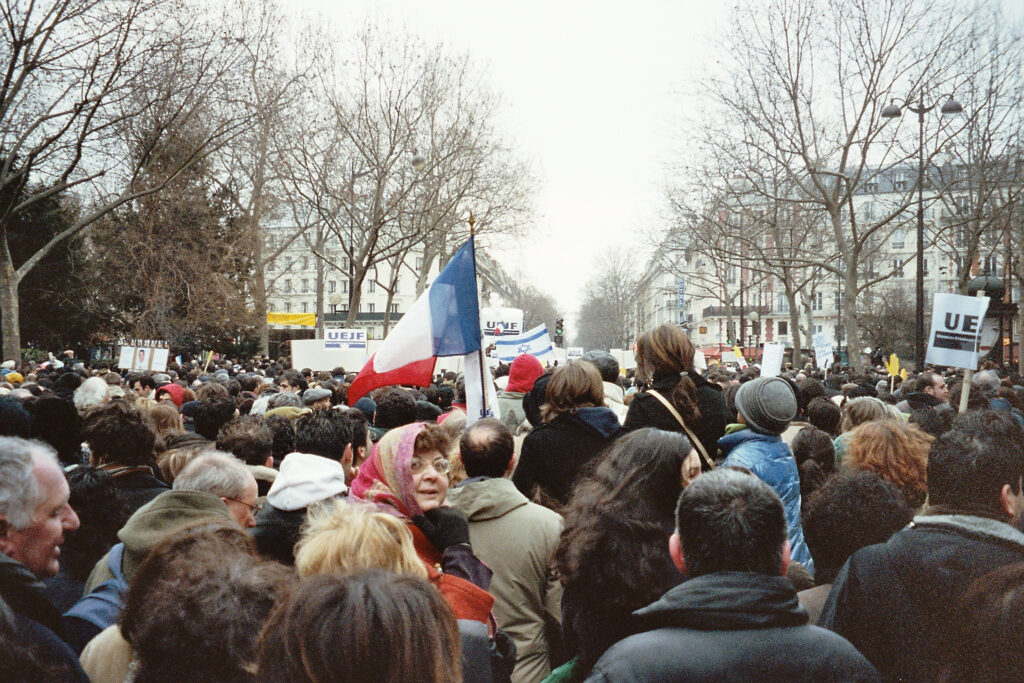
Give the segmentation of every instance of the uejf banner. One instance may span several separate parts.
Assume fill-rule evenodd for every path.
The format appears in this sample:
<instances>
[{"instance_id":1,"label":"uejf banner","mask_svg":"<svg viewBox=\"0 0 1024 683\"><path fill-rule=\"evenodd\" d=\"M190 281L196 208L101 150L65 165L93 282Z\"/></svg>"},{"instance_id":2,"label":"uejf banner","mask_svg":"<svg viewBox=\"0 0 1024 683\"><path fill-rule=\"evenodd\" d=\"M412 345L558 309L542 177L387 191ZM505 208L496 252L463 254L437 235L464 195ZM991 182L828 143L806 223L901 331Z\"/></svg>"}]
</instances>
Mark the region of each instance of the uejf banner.
<instances>
[{"instance_id":1,"label":"uejf banner","mask_svg":"<svg viewBox=\"0 0 1024 683\"><path fill-rule=\"evenodd\" d=\"M990 301L988 297L972 297L960 295L937 293L934 298L934 303L926 362L932 364L976 370L984 318Z\"/></svg>"},{"instance_id":2,"label":"uejf banner","mask_svg":"<svg viewBox=\"0 0 1024 683\"><path fill-rule=\"evenodd\" d=\"M365 330L347 329L326 329L324 332L324 350L361 350L365 351L367 347L367 334Z\"/></svg>"},{"instance_id":3,"label":"uejf banner","mask_svg":"<svg viewBox=\"0 0 1024 683\"><path fill-rule=\"evenodd\" d=\"M169 353L167 342L155 340L127 340L120 348L118 367L125 370L134 371L145 371L162 372L166 371Z\"/></svg>"},{"instance_id":4,"label":"uejf banner","mask_svg":"<svg viewBox=\"0 0 1024 683\"><path fill-rule=\"evenodd\" d=\"M509 336L522 334L523 330L524 314L522 309L489 307L480 309L480 321L484 336Z\"/></svg>"}]
</instances>

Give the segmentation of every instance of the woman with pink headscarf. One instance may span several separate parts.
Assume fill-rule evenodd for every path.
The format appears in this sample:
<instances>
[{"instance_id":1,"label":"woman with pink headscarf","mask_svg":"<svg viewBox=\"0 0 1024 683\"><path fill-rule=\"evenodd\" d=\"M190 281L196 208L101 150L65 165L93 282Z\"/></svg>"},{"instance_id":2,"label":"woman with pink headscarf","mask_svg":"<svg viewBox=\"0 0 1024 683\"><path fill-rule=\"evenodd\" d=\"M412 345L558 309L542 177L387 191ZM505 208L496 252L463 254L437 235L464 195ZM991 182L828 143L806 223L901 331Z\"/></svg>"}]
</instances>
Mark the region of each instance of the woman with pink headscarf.
<instances>
[{"instance_id":1,"label":"woman with pink headscarf","mask_svg":"<svg viewBox=\"0 0 1024 683\"><path fill-rule=\"evenodd\" d=\"M469 541L468 522L464 514L446 504L449 464L445 454L448 450L448 439L438 425L416 423L390 430L374 447L370 458L362 465L350 491L350 498L373 504L382 511L403 519L412 534L416 553L426 566L430 579L443 595L458 619L467 619L489 623L494 599L487 591L492 573L473 553Z\"/></svg>"}]
</instances>

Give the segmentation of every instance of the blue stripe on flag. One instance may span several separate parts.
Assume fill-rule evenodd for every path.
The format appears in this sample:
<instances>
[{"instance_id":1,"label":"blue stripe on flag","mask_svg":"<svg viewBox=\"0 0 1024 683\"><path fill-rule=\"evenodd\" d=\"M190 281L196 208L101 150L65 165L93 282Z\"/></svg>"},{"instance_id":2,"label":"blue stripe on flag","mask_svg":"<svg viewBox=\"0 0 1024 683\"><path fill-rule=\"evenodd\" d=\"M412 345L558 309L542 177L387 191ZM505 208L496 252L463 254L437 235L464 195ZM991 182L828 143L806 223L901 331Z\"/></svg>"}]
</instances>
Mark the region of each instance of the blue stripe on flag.
<instances>
[{"instance_id":1,"label":"blue stripe on flag","mask_svg":"<svg viewBox=\"0 0 1024 683\"><path fill-rule=\"evenodd\" d=\"M521 335L509 338L508 339L496 338L494 342L495 346L510 345L518 345L531 342L536 340L547 334L546 326L542 325L536 333L528 337L524 337Z\"/></svg>"},{"instance_id":2,"label":"blue stripe on flag","mask_svg":"<svg viewBox=\"0 0 1024 683\"><path fill-rule=\"evenodd\" d=\"M436 278L428 290L433 341L433 356L464 355L480 348L480 323L474 264L474 246L472 237L459 250Z\"/></svg>"},{"instance_id":3,"label":"blue stripe on flag","mask_svg":"<svg viewBox=\"0 0 1024 683\"><path fill-rule=\"evenodd\" d=\"M533 350L529 351L529 355L540 356L553 351L553 347L550 345L543 349ZM515 354L517 355L499 356L498 360L503 362L516 360L514 359L523 354Z\"/></svg>"}]
</instances>

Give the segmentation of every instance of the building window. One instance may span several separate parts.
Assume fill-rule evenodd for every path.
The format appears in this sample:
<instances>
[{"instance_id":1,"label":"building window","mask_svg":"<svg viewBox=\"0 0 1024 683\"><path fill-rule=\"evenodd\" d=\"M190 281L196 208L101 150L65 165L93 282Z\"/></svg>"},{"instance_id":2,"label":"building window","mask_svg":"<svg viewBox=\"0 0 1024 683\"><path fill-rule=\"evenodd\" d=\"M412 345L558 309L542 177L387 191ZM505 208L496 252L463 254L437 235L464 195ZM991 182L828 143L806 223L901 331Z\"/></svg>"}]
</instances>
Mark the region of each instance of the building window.
<instances>
[{"instance_id":1,"label":"building window","mask_svg":"<svg viewBox=\"0 0 1024 683\"><path fill-rule=\"evenodd\" d=\"M999 261L997 256L993 255L985 258L985 266L986 272L992 275L997 275L999 267Z\"/></svg>"},{"instance_id":2,"label":"building window","mask_svg":"<svg viewBox=\"0 0 1024 683\"><path fill-rule=\"evenodd\" d=\"M291 312L291 302L286 302L285 305L285 312Z\"/></svg>"},{"instance_id":3,"label":"building window","mask_svg":"<svg viewBox=\"0 0 1024 683\"><path fill-rule=\"evenodd\" d=\"M340 292L348 294L349 290L349 282L348 280L344 280L340 282L341 286Z\"/></svg>"},{"instance_id":4,"label":"building window","mask_svg":"<svg viewBox=\"0 0 1024 683\"><path fill-rule=\"evenodd\" d=\"M904 249L905 245L905 233L902 229L898 229L893 232L892 238L892 248L895 250L900 250Z\"/></svg>"},{"instance_id":5,"label":"building window","mask_svg":"<svg viewBox=\"0 0 1024 683\"><path fill-rule=\"evenodd\" d=\"M302 259L302 268L303 270L307 270L309 269L309 265L308 258L307 256L303 256Z\"/></svg>"},{"instance_id":6,"label":"building window","mask_svg":"<svg viewBox=\"0 0 1024 683\"><path fill-rule=\"evenodd\" d=\"M816 334L821 334L823 331L823 325L821 324L815 324L814 327L813 333Z\"/></svg>"},{"instance_id":7,"label":"building window","mask_svg":"<svg viewBox=\"0 0 1024 683\"><path fill-rule=\"evenodd\" d=\"M270 271L274 271L276 266L275 267L275 263L274 259L270 259L267 263L267 270Z\"/></svg>"},{"instance_id":8,"label":"building window","mask_svg":"<svg viewBox=\"0 0 1024 683\"><path fill-rule=\"evenodd\" d=\"M375 303L369 303L365 306L367 306L367 312L370 313L375 313Z\"/></svg>"},{"instance_id":9,"label":"building window","mask_svg":"<svg viewBox=\"0 0 1024 683\"><path fill-rule=\"evenodd\" d=\"M376 281L374 280L371 280L367 281L367 292L370 293L374 293L376 288Z\"/></svg>"},{"instance_id":10,"label":"building window","mask_svg":"<svg viewBox=\"0 0 1024 683\"><path fill-rule=\"evenodd\" d=\"M900 191L907 189L908 181L908 174L905 172L899 172L895 178L894 186L895 190Z\"/></svg>"},{"instance_id":11,"label":"building window","mask_svg":"<svg viewBox=\"0 0 1024 683\"><path fill-rule=\"evenodd\" d=\"M965 196L960 196L955 199L955 207L956 213L961 215L969 213L970 210L969 197Z\"/></svg>"},{"instance_id":12,"label":"building window","mask_svg":"<svg viewBox=\"0 0 1024 683\"><path fill-rule=\"evenodd\" d=\"M922 262L922 269L923 275L927 276L929 272L928 268L929 264L928 259L924 258Z\"/></svg>"},{"instance_id":13,"label":"building window","mask_svg":"<svg viewBox=\"0 0 1024 683\"><path fill-rule=\"evenodd\" d=\"M865 202L862 207L862 215L865 220L873 220L875 217L875 207L873 202Z\"/></svg>"},{"instance_id":14,"label":"building window","mask_svg":"<svg viewBox=\"0 0 1024 683\"><path fill-rule=\"evenodd\" d=\"M735 266L728 266L726 273L726 279L727 283L734 283L736 280L736 270Z\"/></svg>"},{"instance_id":15,"label":"building window","mask_svg":"<svg viewBox=\"0 0 1024 683\"><path fill-rule=\"evenodd\" d=\"M399 312L398 309L398 304L391 304L389 308L390 313L392 314L396 314Z\"/></svg>"},{"instance_id":16,"label":"building window","mask_svg":"<svg viewBox=\"0 0 1024 683\"><path fill-rule=\"evenodd\" d=\"M302 313L307 313L308 311L308 304L307 302L303 302L301 303Z\"/></svg>"},{"instance_id":17,"label":"building window","mask_svg":"<svg viewBox=\"0 0 1024 683\"><path fill-rule=\"evenodd\" d=\"M867 182L865 185L866 192L874 194L878 192L878 182Z\"/></svg>"},{"instance_id":18,"label":"building window","mask_svg":"<svg viewBox=\"0 0 1024 683\"><path fill-rule=\"evenodd\" d=\"M837 291L834 296L834 307L837 312L841 310L841 292Z\"/></svg>"},{"instance_id":19,"label":"building window","mask_svg":"<svg viewBox=\"0 0 1024 683\"><path fill-rule=\"evenodd\" d=\"M289 278L284 281L284 292L287 293L291 293L292 289L292 282Z\"/></svg>"},{"instance_id":20,"label":"building window","mask_svg":"<svg viewBox=\"0 0 1024 683\"><path fill-rule=\"evenodd\" d=\"M788 335L788 321L778 321L777 324L778 331L778 335L783 336Z\"/></svg>"},{"instance_id":21,"label":"building window","mask_svg":"<svg viewBox=\"0 0 1024 683\"><path fill-rule=\"evenodd\" d=\"M784 293L777 296L777 306L776 311L780 313L789 313L789 303ZM779 334L782 334L781 330Z\"/></svg>"},{"instance_id":22,"label":"building window","mask_svg":"<svg viewBox=\"0 0 1024 683\"><path fill-rule=\"evenodd\" d=\"M421 256L416 258L416 268L418 271L422 270L422 269L424 265L424 257Z\"/></svg>"},{"instance_id":23,"label":"building window","mask_svg":"<svg viewBox=\"0 0 1024 683\"><path fill-rule=\"evenodd\" d=\"M903 263L901 259L894 259L892 262L892 269L896 277L904 277L904 272Z\"/></svg>"},{"instance_id":24,"label":"building window","mask_svg":"<svg viewBox=\"0 0 1024 683\"><path fill-rule=\"evenodd\" d=\"M337 288L337 282L333 280L329 281L328 282L328 293L335 293Z\"/></svg>"},{"instance_id":25,"label":"building window","mask_svg":"<svg viewBox=\"0 0 1024 683\"><path fill-rule=\"evenodd\" d=\"M301 292L304 293L308 293L309 289L309 280L307 279L302 279L301 282Z\"/></svg>"},{"instance_id":26,"label":"building window","mask_svg":"<svg viewBox=\"0 0 1024 683\"><path fill-rule=\"evenodd\" d=\"M823 310L823 293L820 291L814 291L811 296L811 310L814 311L819 312Z\"/></svg>"}]
</instances>

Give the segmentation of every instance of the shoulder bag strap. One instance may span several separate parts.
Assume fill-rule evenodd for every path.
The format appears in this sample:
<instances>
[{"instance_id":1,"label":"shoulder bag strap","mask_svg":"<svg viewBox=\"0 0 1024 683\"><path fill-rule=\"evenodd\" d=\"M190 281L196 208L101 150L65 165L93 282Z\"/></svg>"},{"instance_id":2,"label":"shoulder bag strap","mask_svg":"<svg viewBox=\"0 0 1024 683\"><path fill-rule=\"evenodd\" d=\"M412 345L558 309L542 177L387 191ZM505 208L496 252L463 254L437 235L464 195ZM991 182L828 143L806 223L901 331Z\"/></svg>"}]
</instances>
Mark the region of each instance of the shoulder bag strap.
<instances>
[{"instance_id":1,"label":"shoulder bag strap","mask_svg":"<svg viewBox=\"0 0 1024 683\"><path fill-rule=\"evenodd\" d=\"M704 446L685 422L675 407L662 395L657 391L653 389L649 389L647 393L654 396L670 413L678 422L683 428L691 441L692 445L696 448L702 459L709 468L713 469L715 465L713 461L709 456Z\"/></svg>"}]
</instances>

